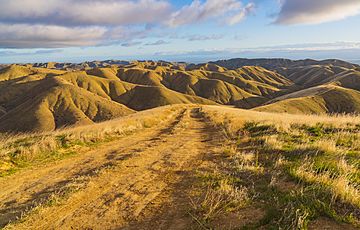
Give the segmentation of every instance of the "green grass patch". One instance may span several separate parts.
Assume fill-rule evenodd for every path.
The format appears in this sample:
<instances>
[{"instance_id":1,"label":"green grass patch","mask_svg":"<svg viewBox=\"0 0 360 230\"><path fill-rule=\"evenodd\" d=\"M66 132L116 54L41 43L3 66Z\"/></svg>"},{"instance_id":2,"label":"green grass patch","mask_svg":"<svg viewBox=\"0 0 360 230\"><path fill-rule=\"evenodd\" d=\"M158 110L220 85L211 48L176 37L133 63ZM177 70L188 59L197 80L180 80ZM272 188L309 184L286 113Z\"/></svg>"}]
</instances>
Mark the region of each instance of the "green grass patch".
<instances>
[{"instance_id":1,"label":"green grass patch","mask_svg":"<svg viewBox=\"0 0 360 230\"><path fill-rule=\"evenodd\" d=\"M243 130L248 132L253 136L258 136L267 135L275 133L277 133L276 127L273 125L261 124L257 122L246 122L244 125Z\"/></svg>"}]
</instances>

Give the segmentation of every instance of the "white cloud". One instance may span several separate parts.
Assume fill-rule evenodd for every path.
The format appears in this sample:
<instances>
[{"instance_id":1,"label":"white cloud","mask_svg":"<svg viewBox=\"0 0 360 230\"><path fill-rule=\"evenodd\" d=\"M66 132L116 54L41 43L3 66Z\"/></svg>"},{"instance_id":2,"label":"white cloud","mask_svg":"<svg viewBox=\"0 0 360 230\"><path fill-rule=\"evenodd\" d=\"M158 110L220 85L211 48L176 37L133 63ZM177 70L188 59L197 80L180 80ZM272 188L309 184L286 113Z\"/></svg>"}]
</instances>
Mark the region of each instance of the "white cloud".
<instances>
[{"instance_id":1,"label":"white cloud","mask_svg":"<svg viewBox=\"0 0 360 230\"><path fill-rule=\"evenodd\" d=\"M185 36L182 38L187 38L189 42L190 41L200 41L215 40L219 40L223 38L224 36L220 34L214 34L212 35L195 35Z\"/></svg>"},{"instance_id":2,"label":"white cloud","mask_svg":"<svg viewBox=\"0 0 360 230\"><path fill-rule=\"evenodd\" d=\"M241 2L237 0L221 0L223 1L215 0L206 0L204 3L199 0L195 0L189 5L187 5L172 14L170 19L167 24L173 27L189 24L201 22L211 19L219 17L225 17L228 24L235 24L239 22L246 16L248 12L247 7L243 8Z\"/></svg>"},{"instance_id":3,"label":"white cloud","mask_svg":"<svg viewBox=\"0 0 360 230\"><path fill-rule=\"evenodd\" d=\"M59 26L38 25L18 24L12 25L4 24L0 24L0 47L5 48L41 48L77 46L89 46L96 45L104 35L106 31L105 29L101 27L71 28Z\"/></svg>"},{"instance_id":4,"label":"white cloud","mask_svg":"<svg viewBox=\"0 0 360 230\"><path fill-rule=\"evenodd\" d=\"M348 17L356 15L360 13L360 0L282 0L282 5L281 10L277 19L275 23L280 24L316 24L344 19Z\"/></svg>"},{"instance_id":5,"label":"white cloud","mask_svg":"<svg viewBox=\"0 0 360 230\"><path fill-rule=\"evenodd\" d=\"M169 0L0 0L0 48L55 48L77 46L90 46L105 45L117 43L127 46L133 44L135 39L139 40L146 37L158 27L173 26L202 22L215 18L230 25L240 22L253 8L253 3L243 7L240 0L193 0L191 4L186 6L175 12Z\"/></svg>"},{"instance_id":6,"label":"white cloud","mask_svg":"<svg viewBox=\"0 0 360 230\"><path fill-rule=\"evenodd\" d=\"M18 24L13 25L3 24L0 23L0 48L52 48L93 46L104 45L109 45L121 41L130 44L132 39L144 37L148 30L137 30L129 28L119 27L108 28L99 26L75 27L70 27L51 25L40 25Z\"/></svg>"},{"instance_id":7,"label":"white cloud","mask_svg":"<svg viewBox=\"0 0 360 230\"><path fill-rule=\"evenodd\" d=\"M110 25L115 26L127 24L135 24L161 22L168 14L170 10L170 5L167 1L161 0L77 0L0 0L1 9L0 14L0 22L19 23L56 24L57 25L78 26L91 25Z\"/></svg>"},{"instance_id":8,"label":"white cloud","mask_svg":"<svg viewBox=\"0 0 360 230\"><path fill-rule=\"evenodd\" d=\"M162 23L164 19L169 16L171 10L170 5L166 0L0 0L0 48L52 48L76 46L92 46L116 43L117 42L129 43L129 40L144 37L152 28L149 24L156 23Z\"/></svg>"},{"instance_id":9,"label":"white cloud","mask_svg":"<svg viewBox=\"0 0 360 230\"><path fill-rule=\"evenodd\" d=\"M253 11L254 11L255 5L254 3L248 3L247 5L236 14L231 17L228 18L228 24L231 25L237 24L244 20L247 15Z\"/></svg>"}]
</instances>

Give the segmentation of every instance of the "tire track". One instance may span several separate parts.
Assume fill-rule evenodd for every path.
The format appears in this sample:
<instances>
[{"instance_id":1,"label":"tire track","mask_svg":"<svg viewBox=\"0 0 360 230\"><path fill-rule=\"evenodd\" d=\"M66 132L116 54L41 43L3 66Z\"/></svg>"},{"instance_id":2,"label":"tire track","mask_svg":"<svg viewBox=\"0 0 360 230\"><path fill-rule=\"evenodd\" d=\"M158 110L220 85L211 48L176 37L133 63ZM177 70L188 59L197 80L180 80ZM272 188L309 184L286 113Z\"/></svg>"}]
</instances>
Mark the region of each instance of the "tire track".
<instances>
[{"instance_id":1,"label":"tire track","mask_svg":"<svg viewBox=\"0 0 360 230\"><path fill-rule=\"evenodd\" d=\"M74 183L76 183L83 187L94 177L98 176L102 171L114 167L119 162L128 160L140 152L142 148L150 146L155 146L161 142L161 136L170 134L174 128L185 114L185 109L169 124L157 130L138 133L123 137L114 143L109 143L96 150L91 151L50 165L42 169L37 169L29 170L19 175L17 174L2 183L2 189L0 192L0 228L22 217L26 213L38 206L47 202L53 195L62 196L69 192Z\"/></svg>"},{"instance_id":2,"label":"tire track","mask_svg":"<svg viewBox=\"0 0 360 230\"><path fill-rule=\"evenodd\" d=\"M185 111L176 118L168 127L161 129L157 136L150 138L147 142L134 147L131 152L120 149L115 153L108 155L113 160L122 155L131 153L132 155L115 162L112 168L104 170L96 176L91 177L85 188L71 195L63 204L51 207L46 207L30 217L23 223L16 225L17 229L113 229L124 228L147 217L154 204L168 204L172 198L176 197L183 192L177 190L176 185L185 178L188 173L193 171L202 154L210 149L210 145L204 142L210 138L206 133L206 123L198 117L199 110L194 109ZM172 197L168 194L177 194Z\"/></svg>"}]
</instances>

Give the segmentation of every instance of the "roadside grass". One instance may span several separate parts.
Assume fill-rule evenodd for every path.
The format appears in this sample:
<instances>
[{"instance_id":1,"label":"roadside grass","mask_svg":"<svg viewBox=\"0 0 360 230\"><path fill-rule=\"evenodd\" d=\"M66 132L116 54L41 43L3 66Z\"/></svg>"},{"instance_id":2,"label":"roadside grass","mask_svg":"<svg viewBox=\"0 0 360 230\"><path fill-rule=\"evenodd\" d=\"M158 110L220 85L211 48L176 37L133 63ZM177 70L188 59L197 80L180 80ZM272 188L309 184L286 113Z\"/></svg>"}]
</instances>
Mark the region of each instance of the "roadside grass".
<instances>
[{"instance_id":1,"label":"roadside grass","mask_svg":"<svg viewBox=\"0 0 360 230\"><path fill-rule=\"evenodd\" d=\"M103 129L106 123L110 123L116 126L116 128L129 127L132 129L120 134L112 134L103 138L99 139L95 142L86 143L77 139L71 139L65 134L69 134L74 129L64 130L66 133L61 132L61 135L55 137L61 144L61 148L66 150L74 147L85 148L84 150L88 150L88 148L95 148L104 143L112 141L124 135L127 135L132 133L145 131L144 129L156 127L168 129L169 125L173 129L186 129L188 126L188 122L184 122L183 119L178 119L184 116L189 116L189 111L182 106L166 107L145 112L140 112L132 118L127 119L115 120L98 124ZM76 176L60 186L53 186L51 193L34 202L34 200L26 209L22 211L17 219L7 224L4 229L18 229L21 223L33 221L36 216L46 211L53 206L58 206L66 203L70 196L86 187L89 183L92 177L112 171L116 166L113 164L105 164L100 167L91 170ZM94 131L94 125L90 131L85 127L74 128L75 130L82 129L85 135L89 135L89 133ZM140 124L138 129L134 130L132 127L137 124ZM132 123L131 122L135 119L137 123ZM156 116L154 116L153 112L156 112ZM80 154L77 152L73 154ZM30 162L34 164L36 162ZM107 125L107 130L109 130ZM70 142L70 140L75 142Z\"/></svg>"},{"instance_id":2,"label":"roadside grass","mask_svg":"<svg viewBox=\"0 0 360 230\"><path fill-rule=\"evenodd\" d=\"M168 107L160 108L135 114L122 118L93 125L89 126L83 126L71 128L67 128L49 133L33 133L27 134L7 135L3 134L0 138L0 177L5 177L13 174L25 168L63 159L87 150L93 149L102 144L113 141L120 137L149 128L154 127L175 117L183 110L181 106Z\"/></svg>"},{"instance_id":3,"label":"roadside grass","mask_svg":"<svg viewBox=\"0 0 360 230\"><path fill-rule=\"evenodd\" d=\"M251 194L247 188L240 185L239 179L228 173L225 168L218 168L208 172L199 171L196 175L201 184L200 189L197 195L190 198L191 210L188 212L200 229L213 229L213 222L217 220L219 216L225 215L229 213L234 212L249 205L251 201Z\"/></svg>"},{"instance_id":4,"label":"roadside grass","mask_svg":"<svg viewBox=\"0 0 360 230\"><path fill-rule=\"evenodd\" d=\"M310 223L319 218L324 217L332 219L334 224L345 223L349 226L360 227L360 138L359 129L360 119L355 116L307 116L259 113L250 111L244 112L230 109L224 111L216 110L210 107L204 107L202 111L205 117L221 130L228 141L224 148L224 156L232 162L230 175L242 182L236 185L252 191L251 200L251 205L262 208L266 213L263 218L256 223L248 224L241 229L256 229L260 228L273 229L307 229Z\"/></svg>"}]
</instances>

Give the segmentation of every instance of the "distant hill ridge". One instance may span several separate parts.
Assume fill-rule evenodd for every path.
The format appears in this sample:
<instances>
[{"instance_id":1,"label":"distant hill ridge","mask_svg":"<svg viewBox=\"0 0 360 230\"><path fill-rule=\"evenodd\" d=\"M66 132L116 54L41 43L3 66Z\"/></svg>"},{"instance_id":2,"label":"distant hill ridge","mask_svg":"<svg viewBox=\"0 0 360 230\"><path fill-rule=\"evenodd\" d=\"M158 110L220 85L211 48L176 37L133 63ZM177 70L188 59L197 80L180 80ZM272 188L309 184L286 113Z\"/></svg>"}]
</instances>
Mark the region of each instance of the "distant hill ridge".
<instances>
[{"instance_id":1,"label":"distant hill ridge","mask_svg":"<svg viewBox=\"0 0 360 230\"><path fill-rule=\"evenodd\" d=\"M269 59L264 58L262 59L254 59L238 58L234 58L236 59L222 60L216 61L211 63L230 69L240 68L244 66L261 66L268 69L275 70L281 68L289 68L309 66L318 65L329 65L347 68L349 69L356 68L360 67L359 65L340 60L336 59L329 59L320 61L311 59L298 60L284 59L279 58Z\"/></svg>"}]
</instances>

